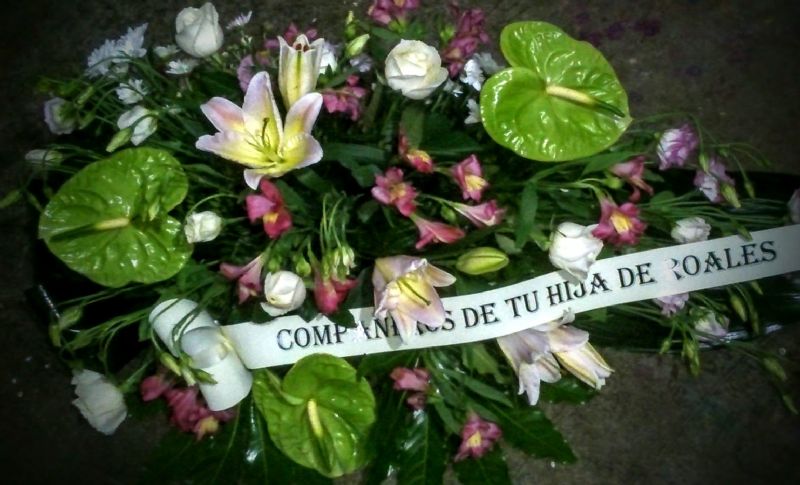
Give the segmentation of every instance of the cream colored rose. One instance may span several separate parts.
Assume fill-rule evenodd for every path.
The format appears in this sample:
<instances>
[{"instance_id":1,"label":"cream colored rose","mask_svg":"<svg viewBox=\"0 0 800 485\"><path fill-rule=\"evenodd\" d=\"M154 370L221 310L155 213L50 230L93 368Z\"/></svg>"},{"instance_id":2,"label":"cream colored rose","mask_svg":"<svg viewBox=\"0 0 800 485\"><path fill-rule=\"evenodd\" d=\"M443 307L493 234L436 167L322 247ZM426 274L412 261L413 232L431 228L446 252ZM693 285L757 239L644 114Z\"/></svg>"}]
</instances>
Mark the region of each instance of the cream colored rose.
<instances>
[{"instance_id":1,"label":"cream colored rose","mask_svg":"<svg viewBox=\"0 0 800 485\"><path fill-rule=\"evenodd\" d=\"M77 398L73 402L90 425L102 433L109 435L113 433L126 417L127 410L122 393L101 374L88 370L74 371L72 384L76 386L75 391Z\"/></svg>"},{"instance_id":2,"label":"cream colored rose","mask_svg":"<svg viewBox=\"0 0 800 485\"><path fill-rule=\"evenodd\" d=\"M184 228L185 235L189 243L207 242L213 240L220 234L222 226L222 221L221 217L212 211L202 211L204 212L193 213L188 216Z\"/></svg>"},{"instance_id":3,"label":"cream colored rose","mask_svg":"<svg viewBox=\"0 0 800 485\"><path fill-rule=\"evenodd\" d=\"M404 96L412 99L419 100L428 96L448 78L447 70L441 66L441 59L436 49L420 41L412 40L402 40L390 51L385 64L385 76L388 84L392 89L401 91Z\"/></svg>"},{"instance_id":4,"label":"cream colored rose","mask_svg":"<svg viewBox=\"0 0 800 485\"><path fill-rule=\"evenodd\" d=\"M192 56L201 58L213 55L223 44L223 32L219 22L219 15L211 2L204 4L200 9L191 7L183 9L175 19L176 30L175 41L181 49Z\"/></svg>"},{"instance_id":5,"label":"cream colored rose","mask_svg":"<svg viewBox=\"0 0 800 485\"><path fill-rule=\"evenodd\" d=\"M592 231L597 225L585 226L569 222L561 223L552 235L549 253L549 259L554 266L567 272L582 281L587 278L589 269L595 261L603 246L603 242L592 235Z\"/></svg>"},{"instance_id":6,"label":"cream colored rose","mask_svg":"<svg viewBox=\"0 0 800 485\"><path fill-rule=\"evenodd\" d=\"M676 221L675 226L671 232L671 237L676 241L680 243L688 243L708 240L711 230L711 226L705 222L704 218L698 217L690 217Z\"/></svg>"},{"instance_id":7,"label":"cream colored rose","mask_svg":"<svg viewBox=\"0 0 800 485\"><path fill-rule=\"evenodd\" d=\"M305 299L306 295L306 289L302 279L297 275L289 271L277 271L279 272L267 274L264 283L264 294L267 302L260 304L265 312L272 316L279 316L296 309L300 307Z\"/></svg>"}]
</instances>

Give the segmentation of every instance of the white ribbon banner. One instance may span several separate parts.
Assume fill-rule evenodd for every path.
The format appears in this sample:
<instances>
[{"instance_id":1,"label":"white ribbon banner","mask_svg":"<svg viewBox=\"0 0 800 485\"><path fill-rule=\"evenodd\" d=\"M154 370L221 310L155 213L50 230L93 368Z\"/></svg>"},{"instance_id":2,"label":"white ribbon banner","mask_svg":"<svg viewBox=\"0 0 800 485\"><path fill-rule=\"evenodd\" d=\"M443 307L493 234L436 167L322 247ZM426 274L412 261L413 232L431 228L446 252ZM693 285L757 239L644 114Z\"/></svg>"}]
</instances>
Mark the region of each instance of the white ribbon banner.
<instances>
[{"instance_id":1,"label":"white ribbon banner","mask_svg":"<svg viewBox=\"0 0 800 485\"><path fill-rule=\"evenodd\" d=\"M577 313L604 307L748 281L800 270L800 224L755 232L750 240L737 236L661 248L597 261L591 268L591 272L585 283L574 283L563 270L512 285L479 293L442 299L449 318L441 328L433 330L418 324L419 335L409 342L403 343L390 317L385 320L375 319L371 307L350 310L361 328L347 329L321 316L308 323L297 316L282 317L265 324L243 323L220 327L244 365L252 369L288 364L313 353L326 353L342 357L474 342L501 337L560 318L567 309Z\"/></svg>"}]
</instances>

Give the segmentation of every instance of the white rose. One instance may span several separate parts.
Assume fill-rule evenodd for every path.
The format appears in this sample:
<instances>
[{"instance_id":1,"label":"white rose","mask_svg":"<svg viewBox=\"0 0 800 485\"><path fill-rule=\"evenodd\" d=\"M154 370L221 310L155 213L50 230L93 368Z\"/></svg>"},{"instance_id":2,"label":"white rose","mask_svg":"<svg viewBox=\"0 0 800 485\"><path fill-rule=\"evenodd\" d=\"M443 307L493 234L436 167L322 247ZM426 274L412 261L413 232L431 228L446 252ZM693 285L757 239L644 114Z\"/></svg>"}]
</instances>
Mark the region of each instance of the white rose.
<instances>
[{"instance_id":1,"label":"white rose","mask_svg":"<svg viewBox=\"0 0 800 485\"><path fill-rule=\"evenodd\" d=\"M121 130L132 127L131 143L137 146L156 131L157 125L155 113L147 109L140 105L136 105L131 109L121 114L117 122L117 127Z\"/></svg>"},{"instance_id":2,"label":"white rose","mask_svg":"<svg viewBox=\"0 0 800 485\"><path fill-rule=\"evenodd\" d=\"M222 218L212 211L202 211L204 212L193 213L188 216L184 227L184 231L186 238L189 243L207 242L213 240L220 234L222 226Z\"/></svg>"},{"instance_id":3,"label":"white rose","mask_svg":"<svg viewBox=\"0 0 800 485\"><path fill-rule=\"evenodd\" d=\"M696 217L691 217L676 221L676 225L671 232L671 237L676 241L680 243L689 243L707 240L711 230L711 226L705 222L704 218Z\"/></svg>"},{"instance_id":4,"label":"white rose","mask_svg":"<svg viewBox=\"0 0 800 485\"><path fill-rule=\"evenodd\" d=\"M564 270L581 281L587 278L590 266L594 263L603 246L603 241L593 236L592 232L596 225L584 226L569 222L561 223L552 235L549 253L549 258L552 264L558 268Z\"/></svg>"},{"instance_id":5,"label":"white rose","mask_svg":"<svg viewBox=\"0 0 800 485\"><path fill-rule=\"evenodd\" d=\"M788 203L789 210L790 216L791 221L795 224L800 224L800 189L795 190Z\"/></svg>"},{"instance_id":6,"label":"white rose","mask_svg":"<svg viewBox=\"0 0 800 485\"><path fill-rule=\"evenodd\" d=\"M417 40L402 40L389 53L385 64L385 75L388 84L392 89L401 91L404 96L412 99L419 100L428 96L448 78L447 70L441 67L441 59L435 48Z\"/></svg>"},{"instance_id":7,"label":"white rose","mask_svg":"<svg viewBox=\"0 0 800 485\"><path fill-rule=\"evenodd\" d=\"M289 271L279 271L275 273L268 273L264 282L264 293L267 301L261 305L265 312L272 316L279 316L296 309L301 306L306 296L306 289L302 280L299 276Z\"/></svg>"},{"instance_id":8,"label":"white rose","mask_svg":"<svg viewBox=\"0 0 800 485\"><path fill-rule=\"evenodd\" d=\"M59 97L54 97L44 103L44 113L45 121L51 133L58 135L71 133L77 127L77 120L74 115L72 105L66 100Z\"/></svg>"},{"instance_id":9,"label":"white rose","mask_svg":"<svg viewBox=\"0 0 800 485\"><path fill-rule=\"evenodd\" d=\"M88 370L74 371L74 376L71 383L76 386L75 392L78 397L73 402L90 425L102 433L109 435L113 433L126 417L127 410L122 393L102 375L96 372Z\"/></svg>"},{"instance_id":10,"label":"white rose","mask_svg":"<svg viewBox=\"0 0 800 485\"><path fill-rule=\"evenodd\" d=\"M223 31L219 21L219 16L214 6L210 2L205 4L200 8L184 8L175 19L176 31L175 40L179 47L187 53L193 56L203 58L213 54L223 45Z\"/></svg>"}]
</instances>

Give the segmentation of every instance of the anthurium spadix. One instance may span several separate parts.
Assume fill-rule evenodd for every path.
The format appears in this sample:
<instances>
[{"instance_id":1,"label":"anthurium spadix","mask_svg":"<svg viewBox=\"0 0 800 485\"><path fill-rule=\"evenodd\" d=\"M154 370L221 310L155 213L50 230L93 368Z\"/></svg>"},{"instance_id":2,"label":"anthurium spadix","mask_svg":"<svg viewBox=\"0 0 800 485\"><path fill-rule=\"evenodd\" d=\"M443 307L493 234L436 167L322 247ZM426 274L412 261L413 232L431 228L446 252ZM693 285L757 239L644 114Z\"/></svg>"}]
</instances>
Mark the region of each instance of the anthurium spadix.
<instances>
[{"instance_id":1,"label":"anthurium spadix","mask_svg":"<svg viewBox=\"0 0 800 485\"><path fill-rule=\"evenodd\" d=\"M322 105L322 96L318 93L309 93L300 98L289 110L284 124L277 108L269 76L266 72L261 72L252 77L241 108L225 98L215 97L201 106L201 110L218 131L213 135L203 135L197 141L195 147L248 167L243 174L248 187L256 189L262 177L277 178L292 170L312 165L322 158L322 148L311 132Z\"/></svg>"},{"instance_id":2,"label":"anthurium spadix","mask_svg":"<svg viewBox=\"0 0 800 485\"><path fill-rule=\"evenodd\" d=\"M315 89L319 74L324 47L325 39L318 39L310 43L305 35L301 33L291 45L282 37L278 37L280 46L278 84L285 106L288 110L301 98Z\"/></svg>"}]
</instances>

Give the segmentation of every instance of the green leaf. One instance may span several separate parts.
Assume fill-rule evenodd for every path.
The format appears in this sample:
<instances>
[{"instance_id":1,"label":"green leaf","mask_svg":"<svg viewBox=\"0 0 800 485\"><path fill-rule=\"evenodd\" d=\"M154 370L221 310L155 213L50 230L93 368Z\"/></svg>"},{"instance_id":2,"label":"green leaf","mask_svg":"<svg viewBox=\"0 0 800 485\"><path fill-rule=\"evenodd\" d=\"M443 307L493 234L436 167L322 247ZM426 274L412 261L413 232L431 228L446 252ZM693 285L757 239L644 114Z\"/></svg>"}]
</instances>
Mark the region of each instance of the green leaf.
<instances>
[{"instance_id":1,"label":"green leaf","mask_svg":"<svg viewBox=\"0 0 800 485\"><path fill-rule=\"evenodd\" d=\"M433 157L449 157L454 158L467 156L474 153L482 151L484 147L469 136L460 129L453 128L452 121L447 117L438 113L432 113L427 116L425 121L424 138L421 147Z\"/></svg>"},{"instance_id":2,"label":"green leaf","mask_svg":"<svg viewBox=\"0 0 800 485\"><path fill-rule=\"evenodd\" d=\"M399 485L433 485L442 483L447 458L442 433L425 410L414 411L411 422L404 431L401 447L399 451L397 481Z\"/></svg>"},{"instance_id":3,"label":"green leaf","mask_svg":"<svg viewBox=\"0 0 800 485\"><path fill-rule=\"evenodd\" d=\"M365 355L358 364L358 375L388 379L388 376L393 369L397 367L413 367L414 363L417 359L419 355L418 351L414 350L401 351L371 354Z\"/></svg>"},{"instance_id":4,"label":"green leaf","mask_svg":"<svg viewBox=\"0 0 800 485\"><path fill-rule=\"evenodd\" d=\"M409 148L418 148L422 142L424 130L425 116L425 112L423 108L415 103L405 108L401 116L400 122L400 126L408 141Z\"/></svg>"},{"instance_id":5,"label":"green leaf","mask_svg":"<svg viewBox=\"0 0 800 485\"><path fill-rule=\"evenodd\" d=\"M640 154L639 152L625 151L618 152L612 152L595 155L582 160L586 164L580 176L584 176L588 174L603 171L618 163L628 160Z\"/></svg>"},{"instance_id":6,"label":"green leaf","mask_svg":"<svg viewBox=\"0 0 800 485\"><path fill-rule=\"evenodd\" d=\"M555 383L541 383L540 400L544 402L559 403L563 402L573 404L583 404L596 395L597 391L582 383L577 379L571 376L565 376Z\"/></svg>"},{"instance_id":7,"label":"green leaf","mask_svg":"<svg viewBox=\"0 0 800 485\"><path fill-rule=\"evenodd\" d=\"M518 22L506 26L501 33L501 49L511 67L492 76L485 84L481 92L480 108L484 127L495 141L525 158L544 161L563 161L589 156L608 148L620 137L631 121L628 111L627 96L614 71L599 51L588 43L575 40L553 25L543 22ZM571 92L577 100L571 100L564 90Z\"/></svg>"},{"instance_id":8,"label":"green leaf","mask_svg":"<svg viewBox=\"0 0 800 485\"><path fill-rule=\"evenodd\" d=\"M479 459L475 459L469 458L455 463L453 467L460 483L464 485L477 485L494 484L498 485L507 484L511 484L507 465L501 448L495 445L493 449Z\"/></svg>"},{"instance_id":9,"label":"green leaf","mask_svg":"<svg viewBox=\"0 0 800 485\"><path fill-rule=\"evenodd\" d=\"M534 229L536 215L538 208L538 196L536 183L527 183L522 192L519 209L517 216L515 231L515 246L519 249L523 248L528 239L530 232Z\"/></svg>"},{"instance_id":10,"label":"green leaf","mask_svg":"<svg viewBox=\"0 0 800 485\"><path fill-rule=\"evenodd\" d=\"M405 394L393 389L387 377L383 382L382 386L378 389L377 420L370 433L369 440L369 448L373 451L373 456L363 475L365 484L376 485L383 483L397 466L398 455L401 449L400 435L406 428L407 424L411 417L411 412L405 401Z\"/></svg>"},{"instance_id":11,"label":"green leaf","mask_svg":"<svg viewBox=\"0 0 800 485\"><path fill-rule=\"evenodd\" d=\"M181 222L166 214L184 199L188 188L188 182L179 162L166 151L149 148L135 148L121 151L108 158L86 166L67 181L53 197L42 214L39 223L39 236L44 239L49 249L71 269L102 285L113 287L121 287L131 282L150 283L161 281L171 277L181 269L191 255L191 248L184 236Z\"/></svg>"},{"instance_id":12,"label":"green leaf","mask_svg":"<svg viewBox=\"0 0 800 485\"><path fill-rule=\"evenodd\" d=\"M510 409L487 402L487 406L496 416L503 431L503 437L506 441L522 451L540 458L550 458L558 462L565 463L575 462L576 458L566 441L540 409L533 407L518 408Z\"/></svg>"},{"instance_id":13,"label":"green leaf","mask_svg":"<svg viewBox=\"0 0 800 485\"><path fill-rule=\"evenodd\" d=\"M324 150L323 161L336 161L346 168L361 187L371 187L375 182L375 175L382 172L379 166L385 163L386 153L380 149L372 146L355 144L335 143L325 144Z\"/></svg>"},{"instance_id":14,"label":"green leaf","mask_svg":"<svg viewBox=\"0 0 800 485\"><path fill-rule=\"evenodd\" d=\"M486 348L485 343L480 343L464 344L460 346L462 354L461 357L463 365L467 368L484 375L492 375L497 382L504 382L505 380L499 369L499 365L497 361Z\"/></svg>"},{"instance_id":15,"label":"green leaf","mask_svg":"<svg viewBox=\"0 0 800 485\"><path fill-rule=\"evenodd\" d=\"M368 456L366 446L368 433L375 418L375 400L367 380L356 377L356 371L345 360L325 354L314 354L299 360L286 375L283 382L269 370L262 370L255 373L253 395L257 406L268 422L270 436L277 447L296 463L314 469L328 477L335 477L355 471L365 464Z\"/></svg>"},{"instance_id":16,"label":"green leaf","mask_svg":"<svg viewBox=\"0 0 800 485\"><path fill-rule=\"evenodd\" d=\"M228 483L263 483L267 481L270 469L265 449L269 441L266 434L266 426L249 398L241 404L233 421L221 425L220 431L199 441L191 434L174 431L167 434L154 452L143 476L142 483L176 483L215 484L223 480Z\"/></svg>"}]
</instances>

